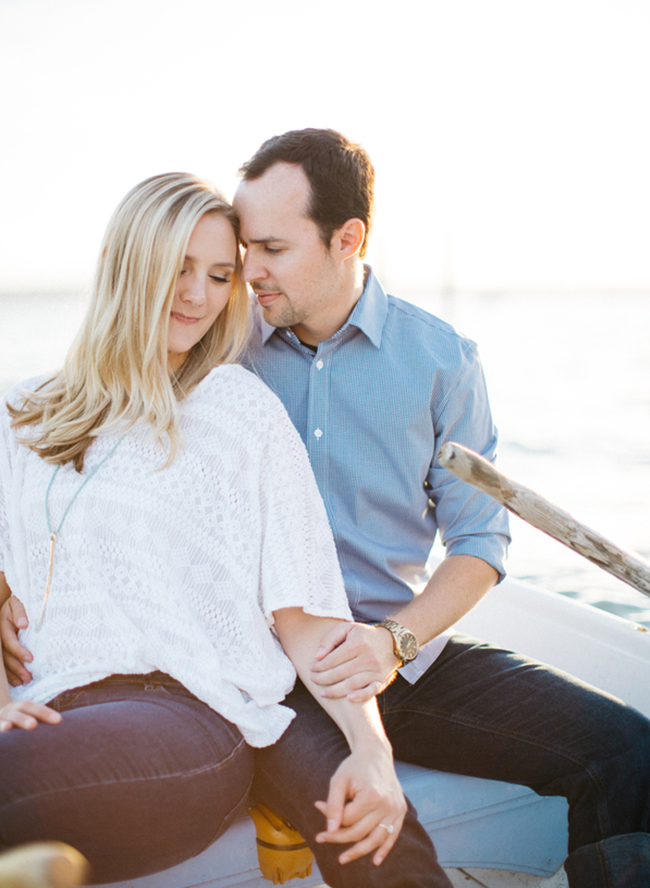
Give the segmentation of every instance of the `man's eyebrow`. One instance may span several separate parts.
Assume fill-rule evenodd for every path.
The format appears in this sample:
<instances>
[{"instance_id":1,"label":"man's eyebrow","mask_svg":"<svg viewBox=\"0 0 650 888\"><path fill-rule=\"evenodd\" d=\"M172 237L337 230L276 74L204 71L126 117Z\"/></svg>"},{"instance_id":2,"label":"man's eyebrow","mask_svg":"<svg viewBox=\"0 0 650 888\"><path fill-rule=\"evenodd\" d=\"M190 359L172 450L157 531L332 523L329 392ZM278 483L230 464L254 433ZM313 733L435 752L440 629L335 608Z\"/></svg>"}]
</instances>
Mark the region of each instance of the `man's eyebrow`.
<instances>
[{"instance_id":1,"label":"man's eyebrow","mask_svg":"<svg viewBox=\"0 0 650 888\"><path fill-rule=\"evenodd\" d=\"M283 242L285 239L280 237L272 236L265 236L267 237L242 239L242 242L249 244L263 244Z\"/></svg>"}]
</instances>

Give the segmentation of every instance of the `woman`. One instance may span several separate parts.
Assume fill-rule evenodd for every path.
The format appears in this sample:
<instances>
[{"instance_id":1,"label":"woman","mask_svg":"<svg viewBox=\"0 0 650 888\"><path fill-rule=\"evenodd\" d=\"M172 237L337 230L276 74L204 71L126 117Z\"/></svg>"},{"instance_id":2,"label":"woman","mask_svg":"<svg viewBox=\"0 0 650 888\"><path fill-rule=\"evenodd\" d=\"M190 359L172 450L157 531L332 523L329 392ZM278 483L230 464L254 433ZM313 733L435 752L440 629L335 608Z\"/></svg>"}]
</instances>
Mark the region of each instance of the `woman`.
<instances>
[{"instance_id":1,"label":"woman","mask_svg":"<svg viewBox=\"0 0 650 888\"><path fill-rule=\"evenodd\" d=\"M133 189L117 208L105 234L87 317L60 373L12 391L0 422L0 599L14 591L26 606L30 623L21 640L33 652L32 681L10 692L3 672L0 691L0 848L38 839L60 839L76 847L90 860L96 881L114 881L164 869L200 852L225 826L247 792L252 777L252 749L276 742L294 713L281 703L298 673L314 694L308 668L324 632L349 613L327 520L303 446L279 401L252 375L235 363L247 336L247 295L241 279L236 217L215 187L185 173L150 178ZM374 702L319 699L345 734L352 752L332 778L328 800L319 804L329 824L317 840L352 843L342 862L370 853L379 865L399 835L406 808Z\"/></svg>"}]
</instances>

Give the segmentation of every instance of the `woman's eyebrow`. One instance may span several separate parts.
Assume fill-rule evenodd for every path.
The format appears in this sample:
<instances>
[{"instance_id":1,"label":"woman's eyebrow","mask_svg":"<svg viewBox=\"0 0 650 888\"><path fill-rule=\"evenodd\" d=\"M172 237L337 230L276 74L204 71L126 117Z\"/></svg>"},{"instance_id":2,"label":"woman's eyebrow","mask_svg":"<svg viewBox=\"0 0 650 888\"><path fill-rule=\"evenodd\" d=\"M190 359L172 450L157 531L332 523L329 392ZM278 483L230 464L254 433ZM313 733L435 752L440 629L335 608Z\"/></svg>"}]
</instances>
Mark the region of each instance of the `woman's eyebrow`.
<instances>
[{"instance_id":1,"label":"woman's eyebrow","mask_svg":"<svg viewBox=\"0 0 650 888\"><path fill-rule=\"evenodd\" d=\"M236 268L236 263L229 261L217 261L212 263L211 263L210 267L214 267L216 266L221 267ZM197 262L196 257L186 254L183 261Z\"/></svg>"}]
</instances>

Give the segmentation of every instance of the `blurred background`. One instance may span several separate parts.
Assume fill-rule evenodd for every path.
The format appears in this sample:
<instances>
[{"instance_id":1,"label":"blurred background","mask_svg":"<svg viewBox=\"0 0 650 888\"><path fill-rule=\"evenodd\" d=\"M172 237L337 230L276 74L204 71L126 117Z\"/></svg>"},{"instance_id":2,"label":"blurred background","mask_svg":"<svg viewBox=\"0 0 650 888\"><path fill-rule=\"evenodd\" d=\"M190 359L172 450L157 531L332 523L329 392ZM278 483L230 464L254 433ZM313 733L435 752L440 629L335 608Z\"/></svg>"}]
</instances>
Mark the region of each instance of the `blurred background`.
<instances>
[{"instance_id":1,"label":"blurred background","mask_svg":"<svg viewBox=\"0 0 650 888\"><path fill-rule=\"evenodd\" d=\"M136 182L156 173L185 169L212 179L231 197L237 183L237 169L269 135L307 126L334 127L365 146L376 166L378 211L368 258L388 290L438 314L480 343L495 418L502 434L500 467L615 541L650 557L650 100L650 5L644 0L432 0L379 6L366 0L237 4L202 0L0 0L0 394L16 381L59 365L79 320L104 227L117 202ZM510 573L650 625L650 601L514 518Z\"/></svg>"}]
</instances>

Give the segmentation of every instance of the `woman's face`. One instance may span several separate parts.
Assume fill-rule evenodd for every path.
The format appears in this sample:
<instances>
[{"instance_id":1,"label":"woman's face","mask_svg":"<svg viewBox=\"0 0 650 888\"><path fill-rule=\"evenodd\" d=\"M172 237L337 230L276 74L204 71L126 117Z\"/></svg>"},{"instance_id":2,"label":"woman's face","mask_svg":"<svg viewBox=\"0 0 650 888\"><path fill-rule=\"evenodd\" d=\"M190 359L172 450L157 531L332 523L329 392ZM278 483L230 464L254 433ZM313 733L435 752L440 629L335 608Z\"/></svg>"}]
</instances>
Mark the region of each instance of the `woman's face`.
<instances>
[{"instance_id":1,"label":"woman's face","mask_svg":"<svg viewBox=\"0 0 650 888\"><path fill-rule=\"evenodd\" d=\"M223 215L216 213L207 213L197 223L191 235L182 269L177 282L169 320L168 351L170 369L176 371L182 366L191 348L205 335L227 303L231 292L238 247L231 223Z\"/></svg>"}]
</instances>

